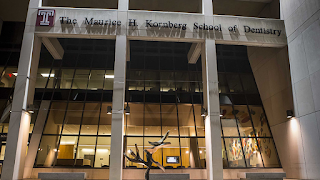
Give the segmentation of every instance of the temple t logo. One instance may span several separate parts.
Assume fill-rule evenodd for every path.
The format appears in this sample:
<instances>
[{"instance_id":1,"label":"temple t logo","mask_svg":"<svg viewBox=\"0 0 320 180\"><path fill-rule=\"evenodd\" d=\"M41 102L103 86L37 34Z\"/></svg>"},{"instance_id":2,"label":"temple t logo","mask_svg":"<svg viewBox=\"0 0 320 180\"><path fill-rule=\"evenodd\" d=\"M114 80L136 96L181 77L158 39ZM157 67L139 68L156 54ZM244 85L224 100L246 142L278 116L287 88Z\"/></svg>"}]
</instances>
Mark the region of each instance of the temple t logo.
<instances>
[{"instance_id":1,"label":"temple t logo","mask_svg":"<svg viewBox=\"0 0 320 180\"><path fill-rule=\"evenodd\" d=\"M37 15L36 26L52 26L50 27L54 26L54 20L55 10L45 9L39 9Z\"/></svg>"}]
</instances>

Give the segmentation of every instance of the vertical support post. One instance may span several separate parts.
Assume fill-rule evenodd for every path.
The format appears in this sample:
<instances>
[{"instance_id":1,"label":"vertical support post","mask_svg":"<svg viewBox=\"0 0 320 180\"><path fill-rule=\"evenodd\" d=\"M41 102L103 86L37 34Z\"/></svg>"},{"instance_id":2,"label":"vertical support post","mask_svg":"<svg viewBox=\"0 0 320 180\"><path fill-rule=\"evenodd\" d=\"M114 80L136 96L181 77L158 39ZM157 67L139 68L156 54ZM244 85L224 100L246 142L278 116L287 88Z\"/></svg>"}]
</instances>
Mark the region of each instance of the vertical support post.
<instances>
[{"instance_id":1,"label":"vertical support post","mask_svg":"<svg viewBox=\"0 0 320 180\"><path fill-rule=\"evenodd\" d=\"M48 112L49 111L50 101L47 100L43 100L41 103L39 111L37 117L32 135L29 146L28 151L26 158L24 172L23 178L31 178L32 171L35 160L38 150L38 148L41 138L45 123Z\"/></svg>"},{"instance_id":2,"label":"vertical support post","mask_svg":"<svg viewBox=\"0 0 320 180\"><path fill-rule=\"evenodd\" d=\"M113 93L112 111L111 134L112 134L111 138L110 159L109 180L122 180L123 159L124 125L124 111L125 91L126 71L127 55L128 43L126 35L127 17L127 13L129 5L129 0L118 0L118 20L124 23L120 26L122 27L117 28L117 32L115 50L114 80Z\"/></svg>"},{"instance_id":3,"label":"vertical support post","mask_svg":"<svg viewBox=\"0 0 320 180\"><path fill-rule=\"evenodd\" d=\"M111 138L111 143L112 145L110 151L110 161L109 180L122 180L123 156L123 146L124 124L124 109L125 91L126 69L126 62L127 40L126 36L116 36L115 56L114 77L114 81L112 109Z\"/></svg>"},{"instance_id":4,"label":"vertical support post","mask_svg":"<svg viewBox=\"0 0 320 180\"><path fill-rule=\"evenodd\" d=\"M221 142L221 137L220 114L219 94L218 83L218 77L217 66L215 41L206 39L202 47L202 59L203 83L203 89L204 107L207 111L207 115L205 118L205 128L206 150L206 162L207 176L207 180L223 180L223 170L221 150L222 149Z\"/></svg>"},{"instance_id":5,"label":"vertical support post","mask_svg":"<svg viewBox=\"0 0 320 180\"><path fill-rule=\"evenodd\" d=\"M7 141L5 158L1 178L3 180L11 180L22 179L23 177L24 166L28 141L30 124L31 116L26 110L29 104L33 104L33 99L34 95L37 72L38 65L41 46L41 42L39 38L35 36L33 32L25 32L24 34L20 56L18 71L16 81L12 106L12 111L10 116L8 136Z\"/></svg>"}]
</instances>

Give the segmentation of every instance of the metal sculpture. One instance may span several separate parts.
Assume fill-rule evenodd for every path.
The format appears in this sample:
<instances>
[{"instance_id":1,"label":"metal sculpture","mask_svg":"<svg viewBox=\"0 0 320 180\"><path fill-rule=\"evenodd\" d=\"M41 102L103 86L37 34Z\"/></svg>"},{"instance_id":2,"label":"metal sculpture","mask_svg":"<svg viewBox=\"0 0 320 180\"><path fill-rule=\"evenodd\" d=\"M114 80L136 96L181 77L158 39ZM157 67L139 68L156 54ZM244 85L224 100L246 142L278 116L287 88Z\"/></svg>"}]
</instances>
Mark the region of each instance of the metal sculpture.
<instances>
[{"instance_id":1,"label":"metal sculpture","mask_svg":"<svg viewBox=\"0 0 320 180\"><path fill-rule=\"evenodd\" d=\"M167 132L159 141L153 142L148 141L149 144L153 146L152 148L146 149L144 151L146 154L147 161L142 160L139 154L139 150L137 146L137 144L135 144L136 151L136 155L130 148L130 154L135 158L133 159L129 157L124 153L124 156L130 161L136 163L141 164L147 167L147 169L145 173L145 179L148 180L149 180L149 173L152 166L152 163L156 164L162 171L165 171L164 167L158 162L153 159L152 156L158 149L171 145L171 143L169 142L164 142L164 141L168 136L170 131L168 130Z\"/></svg>"}]
</instances>

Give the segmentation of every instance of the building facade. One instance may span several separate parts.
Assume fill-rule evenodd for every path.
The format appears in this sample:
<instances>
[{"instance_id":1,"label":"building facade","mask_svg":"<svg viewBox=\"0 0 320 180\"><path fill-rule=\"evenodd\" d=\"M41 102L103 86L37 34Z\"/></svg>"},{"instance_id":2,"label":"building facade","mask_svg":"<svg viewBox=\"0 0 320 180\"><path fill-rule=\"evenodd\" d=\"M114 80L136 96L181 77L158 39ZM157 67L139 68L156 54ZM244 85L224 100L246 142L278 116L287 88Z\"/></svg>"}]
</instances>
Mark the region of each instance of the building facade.
<instances>
[{"instance_id":1,"label":"building facade","mask_svg":"<svg viewBox=\"0 0 320 180\"><path fill-rule=\"evenodd\" d=\"M159 150L152 157L166 168L166 173L189 173L192 179L238 179L241 172L286 172L287 178L318 179L320 139L319 88L319 56L317 48L320 42L319 29L319 1L272 0L254 1L220 0L184 1L155 1L151 3L143 0L82 1L68 2L53 0L30 0L25 21L17 22L4 15L5 20L1 21L1 70L1 151L0 161L3 161L1 179L18 179L37 178L39 172L87 172L87 179L143 179L145 167L128 161L122 157L137 145L140 151L151 147L148 142L157 141L169 130L168 142L172 145ZM160 169L154 166L150 173L161 173ZM167 160L173 157L177 160L173 163Z\"/></svg>"}]
</instances>

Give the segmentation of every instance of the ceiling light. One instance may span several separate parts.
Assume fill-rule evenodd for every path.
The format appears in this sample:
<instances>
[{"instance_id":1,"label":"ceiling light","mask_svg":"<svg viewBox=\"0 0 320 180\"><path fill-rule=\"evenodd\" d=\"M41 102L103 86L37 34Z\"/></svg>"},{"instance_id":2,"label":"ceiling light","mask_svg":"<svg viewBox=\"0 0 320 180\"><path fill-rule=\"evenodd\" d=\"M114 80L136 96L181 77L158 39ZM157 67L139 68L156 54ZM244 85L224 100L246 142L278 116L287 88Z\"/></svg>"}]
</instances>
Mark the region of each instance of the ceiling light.
<instances>
[{"instance_id":1,"label":"ceiling light","mask_svg":"<svg viewBox=\"0 0 320 180\"><path fill-rule=\"evenodd\" d=\"M50 74L50 77L54 77L55 75L55 74L41 73L41 76L46 77L46 78L49 77Z\"/></svg>"},{"instance_id":2,"label":"ceiling light","mask_svg":"<svg viewBox=\"0 0 320 180\"><path fill-rule=\"evenodd\" d=\"M83 150L82 148L82 151L87 152L94 152L94 149L88 149L84 148Z\"/></svg>"},{"instance_id":3,"label":"ceiling light","mask_svg":"<svg viewBox=\"0 0 320 180\"><path fill-rule=\"evenodd\" d=\"M111 79L114 78L114 75L105 75L106 80L107 79Z\"/></svg>"},{"instance_id":4,"label":"ceiling light","mask_svg":"<svg viewBox=\"0 0 320 180\"><path fill-rule=\"evenodd\" d=\"M16 72L11 74L15 75L13 76L17 76L19 74Z\"/></svg>"},{"instance_id":5,"label":"ceiling light","mask_svg":"<svg viewBox=\"0 0 320 180\"><path fill-rule=\"evenodd\" d=\"M186 151L186 153L189 153L189 151Z\"/></svg>"}]
</instances>

